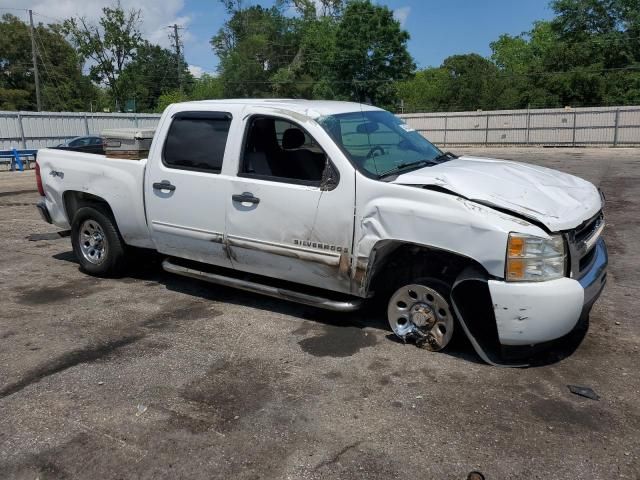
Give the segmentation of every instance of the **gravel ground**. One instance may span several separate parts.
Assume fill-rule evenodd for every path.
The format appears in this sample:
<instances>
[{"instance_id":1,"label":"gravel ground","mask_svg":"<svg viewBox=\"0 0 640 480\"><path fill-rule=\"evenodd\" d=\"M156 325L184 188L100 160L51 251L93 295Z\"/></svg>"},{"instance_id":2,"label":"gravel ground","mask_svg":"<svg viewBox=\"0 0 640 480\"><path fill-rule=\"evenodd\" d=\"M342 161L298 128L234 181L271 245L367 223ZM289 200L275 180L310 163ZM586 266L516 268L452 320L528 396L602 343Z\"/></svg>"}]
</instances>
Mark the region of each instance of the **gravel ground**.
<instances>
[{"instance_id":1,"label":"gravel ground","mask_svg":"<svg viewBox=\"0 0 640 480\"><path fill-rule=\"evenodd\" d=\"M152 261L137 267L129 276L116 280L92 279L79 271L68 239L53 235L25 237L57 231L40 220L34 207L37 196L32 172L0 174L0 479L122 479L127 478L264 479L464 479L472 469L482 471L487 479L640 479L640 336L638 272L640 265L640 149L460 149L466 153L516 159L572 172L599 185L607 195L607 240L611 258L608 287L592 312L590 330L581 346L564 360L529 369L502 369L482 364L469 345L461 341L444 353L431 353L393 341L385 322L366 313L341 315L167 275ZM601 396L599 402L570 394L566 384L588 385Z\"/></svg>"}]
</instances>

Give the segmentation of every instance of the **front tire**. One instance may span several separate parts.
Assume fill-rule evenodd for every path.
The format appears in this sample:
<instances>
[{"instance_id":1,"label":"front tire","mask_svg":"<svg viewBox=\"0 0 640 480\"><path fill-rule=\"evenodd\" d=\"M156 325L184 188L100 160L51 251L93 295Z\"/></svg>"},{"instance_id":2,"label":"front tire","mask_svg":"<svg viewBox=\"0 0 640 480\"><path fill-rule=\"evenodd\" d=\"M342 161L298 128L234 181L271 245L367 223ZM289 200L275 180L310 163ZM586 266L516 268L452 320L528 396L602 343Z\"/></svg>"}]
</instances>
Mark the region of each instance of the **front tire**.
<instances>
[{"instance_id":1,"label":"front tire","mask_svg":"<svg viewBox=\"0 0 640 480\"><path fill-rule=\"evenodd\" d=\"M453 337L455 321L453 309L450 304L450 289L443 282L433 279L421 278L415 280L402 282L398 289L390 296L387 307L387 317L391 328L398 337L404 341L410 340L415 341L417 345L431 351L439 351L445 348Z\"/></svg>"},{"instance_id":2,"label":"front tire","mask_svg":"<svg viewBox=\"0 0 640 480\"><path fill-rule=\"evenodd\" d=\"M103 277L115 277L121 275L125 264L125 246L112 216L107 210L97 206L81 207L76 213L72 222L71 237L73 249L83 271L94 276Z\"/></svg>"}]
</instances>

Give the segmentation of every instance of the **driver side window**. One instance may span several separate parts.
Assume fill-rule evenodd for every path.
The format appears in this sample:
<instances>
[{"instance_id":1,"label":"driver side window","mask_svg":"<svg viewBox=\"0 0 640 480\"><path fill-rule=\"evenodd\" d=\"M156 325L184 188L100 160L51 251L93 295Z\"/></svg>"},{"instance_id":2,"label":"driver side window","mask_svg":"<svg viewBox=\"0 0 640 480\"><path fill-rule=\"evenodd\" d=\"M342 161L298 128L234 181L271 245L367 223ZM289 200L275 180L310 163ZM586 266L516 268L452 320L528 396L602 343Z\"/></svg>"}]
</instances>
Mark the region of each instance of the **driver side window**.
<instances>
[{"instance_id":1,"label":"driver side window","mask_svg":"<svg viewBox=\"0 0 640 480\"><path fill-rule=\"evenodd\" d=\"M242 160L239 175L293 183L317 186L321 183L327 162L327 156L311 136L298 125L283 119L264 116L256 116L250 119L246 133Z\"/></svg>"}]
</instances>

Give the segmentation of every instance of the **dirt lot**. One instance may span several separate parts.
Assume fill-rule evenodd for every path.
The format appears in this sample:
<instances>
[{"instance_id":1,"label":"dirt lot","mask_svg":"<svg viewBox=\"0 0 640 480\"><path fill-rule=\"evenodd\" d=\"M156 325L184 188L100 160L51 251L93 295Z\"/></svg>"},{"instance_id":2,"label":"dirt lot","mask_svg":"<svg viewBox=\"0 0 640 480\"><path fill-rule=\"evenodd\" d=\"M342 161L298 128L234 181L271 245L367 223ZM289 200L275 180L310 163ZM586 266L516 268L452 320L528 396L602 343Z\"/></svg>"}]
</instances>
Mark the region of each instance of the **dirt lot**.
<instances>
[{"instance_id":1,"label":"dirt lot","mask_svg":"<svg viewBox=\"0 0 640 480\"><path fill-rule=\"evenodd\" d=\"M438 355L394 342L384 322L365 314L341 315L171 276L152 263L119 280L99 280L80 273L67 238L27 240L28 235L57 231L40 220L33 205L37 199L32 173L0 173L0 478L49 479L198 478L269 479L464 479L471 470L483 471L487 479L640 479L640 318L639 266L640 262L640 150L583 149L467 150L473 153L534 162L582 176L600 186L607 195L607 237L611 258L608 287L592 313L590 330L579 350L561 361L529 369L502 369L482 364L465 341ZM601 397L599 402L571 394L566 384L591 386Z\"/></svg>"}]
</instances>

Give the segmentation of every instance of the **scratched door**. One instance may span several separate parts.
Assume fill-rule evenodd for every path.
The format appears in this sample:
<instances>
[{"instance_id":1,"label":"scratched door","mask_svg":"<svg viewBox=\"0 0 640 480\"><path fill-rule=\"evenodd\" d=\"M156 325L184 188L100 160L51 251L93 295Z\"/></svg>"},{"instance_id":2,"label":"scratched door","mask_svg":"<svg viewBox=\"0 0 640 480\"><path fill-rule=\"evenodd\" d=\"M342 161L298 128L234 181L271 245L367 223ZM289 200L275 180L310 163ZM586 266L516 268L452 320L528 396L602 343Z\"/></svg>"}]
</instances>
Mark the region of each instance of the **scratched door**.
<instances>
[{"instance_id":1,"label":"scratched door","mask_svg":"<svg viewBox=\"0 0 640 480\"><path fill-rule=\"evenodd\" d=\"M350 292L350 269L354 214L354 193L353 170L346 168L338 174L336 166L323 157L316 168L323 174L321 166L331 169L335 183L327 184L325 170L323 179L309 180L278 178L275 171L269 176L256 165L254 173L243 175L241 166L240 175L231 181L231 193L227 206L226 239L234 268L244 271L260 274L335 291ZM304 145L297 145L294 153L288 150L285 131L295 129L302 131L303 127L291 122L276 121L275 127L268 122L263 122L261 144L266 150L265 134L275 135L271 160L278 161L278 155L284 155L288 162L303 161L325 153L305 129L306 140ZM251 123L247 128L248 136L251 131ZM264 160L265 156L253 151Z\"/></svg>"}]
</instances>

